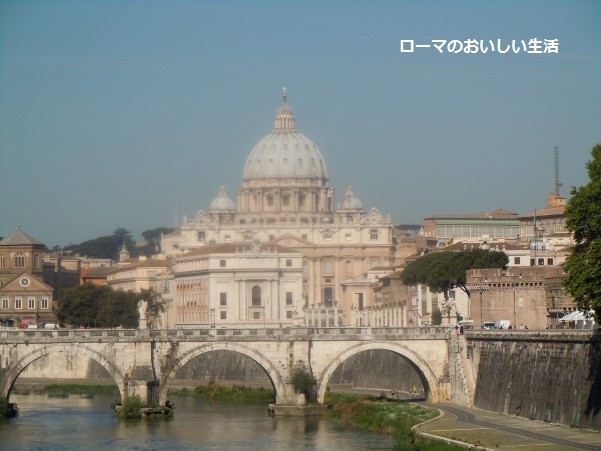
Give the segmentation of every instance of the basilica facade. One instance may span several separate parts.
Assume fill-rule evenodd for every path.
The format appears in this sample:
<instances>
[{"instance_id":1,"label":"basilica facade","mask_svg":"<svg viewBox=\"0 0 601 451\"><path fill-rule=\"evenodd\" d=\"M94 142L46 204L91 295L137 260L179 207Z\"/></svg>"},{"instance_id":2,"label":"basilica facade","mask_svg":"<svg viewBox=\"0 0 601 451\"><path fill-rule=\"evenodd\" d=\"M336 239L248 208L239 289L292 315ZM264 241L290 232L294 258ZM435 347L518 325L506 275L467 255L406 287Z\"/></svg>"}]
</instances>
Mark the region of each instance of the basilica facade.
<instances>
[{"instance_id":1,"label":"basilica facade","mask_svg":"<svg viewBox=\"0 0 601 451\"><path fill-rule=\"evenodd\" d=\"M373 286L378 277L390 273L395 265L396 246L391 221L374 208L366 211L350 186L337 203L334 188L330 187L325 159L315 144L297 129L294 115L284 90L280 107L276 113L274 129L254 146L244 164L241 186L237 190L236 203L229 197L225 187L221 187L207 211L202 210L193 218L186 217L178 230L161 238L161 253L174 261L173 276L177 287L178 279L202 277L202 271L190 272L190 267L178 263L220 244L228 244L234 254L245 249L289 249L286 259L296 262L296 254L300 262L298 286L281 290L281 299L272 299L273 303L283 305L283 320L295 318L302 312L308 326L359 325L364 315L358 314L374 304ZM206 295L217 298L225 296L233 305L249 298L251 306L259 309L260 305L253 305L253 286L271 286L258 273L266 257L255 251L254 283L232 267L229 278L244 277L248 283L238 284L232 293ZM271 322L282 319L273 316L278 309L272 306L262 310L266 316L261 320ZM269 267L269 278L280 279L279 273L272 273L273 261ZM246 268L253 265L252 251L244 264ZM295 307L293 314L285 308L292 303ZM196 317L180 315L175 312L174 318ZM295 300L285 299L292 291ZM204 321L211 321L211 316L201 316ZM174 304L178 306L176 289ZM175 326L186 326L180 322Z\"/></svg>"}]
</instances>

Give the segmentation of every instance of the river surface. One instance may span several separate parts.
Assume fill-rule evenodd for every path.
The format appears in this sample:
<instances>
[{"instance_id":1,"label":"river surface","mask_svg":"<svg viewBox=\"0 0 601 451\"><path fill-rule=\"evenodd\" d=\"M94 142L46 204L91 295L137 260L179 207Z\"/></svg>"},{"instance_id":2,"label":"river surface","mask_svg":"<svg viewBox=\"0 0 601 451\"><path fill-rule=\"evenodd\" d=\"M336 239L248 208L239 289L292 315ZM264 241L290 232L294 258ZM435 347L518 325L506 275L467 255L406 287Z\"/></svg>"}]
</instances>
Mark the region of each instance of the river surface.
<instances>
[{"instance_id":1,"label":"river surface","mask_svg":"<svg viewBox=\"0 0 601 451\"><path fill-rule=\"evenodd\" d=\"M56 398L41 394L11 395L10 401L17 403L20 409L20 416L4 421L0 420L0 449L27 450L110 450L114 449L125 450L239 450L345 450L392 449L392 438L385 436L346 430L333 421L323 417L269 417L265 406L222 403L210 403L194 398L175 398L171 400L176 406L174 418L168 419L148 419L124 421L117 419L109 407L116 397L109 395L96 395L90 399L85 399L78 395L71 395L67 398Z\"/></svg>"}]
</instances>

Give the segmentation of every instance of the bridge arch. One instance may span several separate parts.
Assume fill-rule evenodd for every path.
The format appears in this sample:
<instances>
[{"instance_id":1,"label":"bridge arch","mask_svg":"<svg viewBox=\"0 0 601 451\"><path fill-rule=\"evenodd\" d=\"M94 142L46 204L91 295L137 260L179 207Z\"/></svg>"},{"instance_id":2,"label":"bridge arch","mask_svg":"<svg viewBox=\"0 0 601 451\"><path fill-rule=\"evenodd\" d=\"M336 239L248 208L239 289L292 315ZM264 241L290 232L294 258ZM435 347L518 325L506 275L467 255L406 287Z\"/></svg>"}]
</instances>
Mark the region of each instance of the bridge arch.
<instances>
[{"instance_id":1,"label":"bridge arch","mask_svg":"<svg viewBox=\"0 0 601 451\"><path fill-rule=\"evenodd\" d=\"M20 358L18 361L11 363L2 379L2 384L0 387L2 397L8 401L9 396L13 386L19 375L33 362L45 356L56 353L67 352L76 352L97 362L104 367L113 378L120 391L122 399L126 391L126 381L121 371L109 360L100 352L89 347L84 344L66 344L52 344L44 345L33 350Z\"/></svg>"},{"instance_id":2,"label":"bridge arch","mask_svg":"<svg viewBox=\"0 0 601 451\"><path fill-rule=\"evenodd\" d=\"M276 397L283 395L286 389L285 378L270 360L257 350L245 345L237 343L223 342L225 343L213 343L196 346L188 350L175 359L165 371L161 383L160 402L165 403L167 399L167 394L173 380L180 369L187 363L193 359L205 353L223 350L240 353L252 359L265 370L274 387Z\"/></svg>"},{"instance_id":3,"label":"bridge arch","mask_svg":"<svg viewBox=\"0 0 601 451\"><path fill-rule=\"evenodd\" d=\"M346 349L335 357L331 362L324 370L317 384L317 401L323 405L326 390L330 378L342 362L355 355L365 351L374 350L387 350L395 353L405 358L417 371L423 383L427 388L428 399L432 402L438 402L440 397L438 387L438 379L426 361L420 357L417 353L402 345L389 342L379 341L366 343L358 344Z\"/></svg>"}]
</instances>

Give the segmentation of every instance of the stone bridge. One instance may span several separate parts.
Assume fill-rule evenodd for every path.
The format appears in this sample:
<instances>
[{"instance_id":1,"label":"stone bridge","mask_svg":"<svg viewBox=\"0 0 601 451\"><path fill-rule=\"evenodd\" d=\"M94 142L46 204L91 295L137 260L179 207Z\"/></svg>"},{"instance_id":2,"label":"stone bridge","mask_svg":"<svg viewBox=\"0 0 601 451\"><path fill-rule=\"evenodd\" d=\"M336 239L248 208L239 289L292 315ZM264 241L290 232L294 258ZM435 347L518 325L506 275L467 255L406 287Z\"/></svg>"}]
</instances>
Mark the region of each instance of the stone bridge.
<instances>
[{"instance_id":1,"label":"stone bridge","mask_svg":"<svg viewBox=\"0 0 601 451\"><path fill-rule=\"evenodd\" d=\"M185 364L207 352L225 350L244 354L258 363L268 374L276 394L276 403L280 405L297 405L300 401L291 384L292 374L298 369L308 370L314 376L318 401L322 404L330 377L341 363L352 356L367 350L389 350L407 359L420 377L428 399L433 402L447 401L453 391L448 375L450 344L448 327L398 328L366 328L217 329L137 330L111 329L67 330L22 330L8 329L0 330L0 395L7 400L15 382L28 365L40 358L63 352L76 353L94 360L104 367L113 378L123 396L138 394L144 399L157 400L156 389L149 390L149 386L158 387L158 402L165 403L170 386L177 373Z\"/></svg>"}]
</instances>

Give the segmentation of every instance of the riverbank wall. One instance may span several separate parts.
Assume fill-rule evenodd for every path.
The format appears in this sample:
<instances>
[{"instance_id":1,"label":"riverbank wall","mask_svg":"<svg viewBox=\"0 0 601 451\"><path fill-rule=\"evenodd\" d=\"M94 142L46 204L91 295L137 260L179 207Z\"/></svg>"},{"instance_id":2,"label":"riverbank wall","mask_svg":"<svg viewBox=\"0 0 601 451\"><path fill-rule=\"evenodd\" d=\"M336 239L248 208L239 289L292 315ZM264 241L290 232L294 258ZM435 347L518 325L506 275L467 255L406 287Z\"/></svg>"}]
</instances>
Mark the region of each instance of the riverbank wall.
<instances>
[{"instance_id":1,"label":"riverbank wall","mask_svg":"<svg viewBox=\"0 0 601 451\"><path fill-rule=\"evenodd\" d=\"M600 331L577 334L571 331L564 335L542 331L525 333L506 331L507 332L476 333L467 335L467 359L471 363L473 372L476 376L473 407L508 415L515 415L546 422L562 424L601 432L601 335Z\"/></svg>"}]
</instances>

